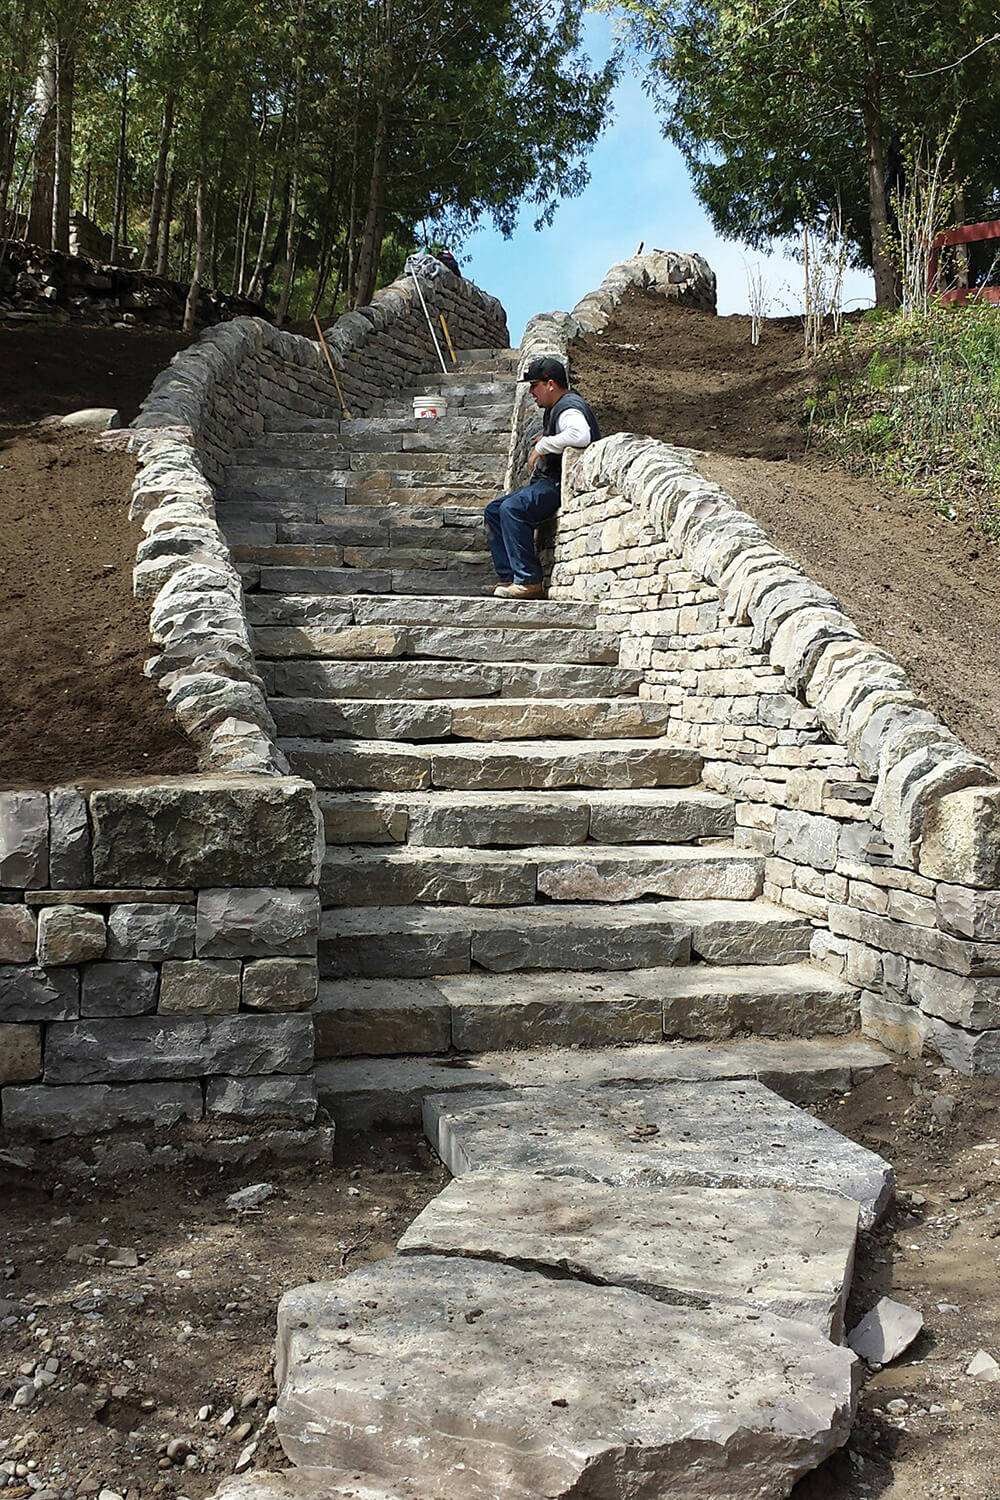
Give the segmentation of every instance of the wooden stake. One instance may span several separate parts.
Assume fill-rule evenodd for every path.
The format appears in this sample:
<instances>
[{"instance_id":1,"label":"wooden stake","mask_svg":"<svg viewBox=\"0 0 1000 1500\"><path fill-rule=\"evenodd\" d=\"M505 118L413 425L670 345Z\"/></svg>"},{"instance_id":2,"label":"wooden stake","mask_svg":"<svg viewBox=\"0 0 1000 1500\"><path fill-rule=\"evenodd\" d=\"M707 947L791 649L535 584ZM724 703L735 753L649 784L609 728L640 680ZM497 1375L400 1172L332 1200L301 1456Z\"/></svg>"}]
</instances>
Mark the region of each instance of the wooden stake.
<instances>
[{"instance_id":1,"label":"wooden stake","mask_svg":"<svg viewBox=\"0 0 1000 1500\"><path fill-rule=\"evenodd\" d=\"M442 327L451 358L453 364L457 364L457 357L444 314L440 312L439 316Z\"/></svg>"},{"instance_id":2,"label":"wooden stake","mask_svg":"<svg viewBox=\"0 0 1000 1500\"><path fill-rule=\"evenodd\" d=\"M350 420L350 413L346 406L340 384L317 316L313 314L313 320L319 341L331 373L340 402L343 417Z\"/></svg>"}]
</instances>

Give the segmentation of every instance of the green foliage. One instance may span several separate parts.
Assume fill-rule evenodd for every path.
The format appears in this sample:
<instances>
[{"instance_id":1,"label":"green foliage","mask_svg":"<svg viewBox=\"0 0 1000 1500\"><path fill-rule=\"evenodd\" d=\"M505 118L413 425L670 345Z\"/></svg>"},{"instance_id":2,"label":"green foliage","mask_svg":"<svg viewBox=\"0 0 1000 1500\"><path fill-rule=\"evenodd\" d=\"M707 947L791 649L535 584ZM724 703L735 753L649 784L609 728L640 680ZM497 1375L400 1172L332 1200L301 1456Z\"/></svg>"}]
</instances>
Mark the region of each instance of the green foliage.
<instances>
[{"instance_id":1,"label":"green foliage","mask_svg":"<svg viewBox=\"0 0 1000 1500\"><path fill-rule=\"evenodd\" d=\"M997 29L993 0L848 0L607 0L600 5L620 15L628 36L648 58L648 88L663 118L663 131L684 153L697 191L719 233L761 248L840 218L857 260L871 265L888 205L869 176L869 165L882 171L893 140L904 142L922 131L936 139L956 117L955 171L967 184L967 210L986 206L997 185L995 47L982 45Z\"/></svg>"},{"instance_id":2,"label":"green foliage","mask_svg":"<svg viewBox=\"0 0 1000 1500\"><path fill-rule=\"evenodd\" d=\"M963 308L936 308L921 314L869 317L851 324L840 339L824 345L821 392L814 398L810 419L812 429L851 467L887 482L900 484L932 500L942 515L969 517L986 535L1000 537L1000 309L987 304L970 304Z\"/></svg>"},{"instance_id":3,"label":"green foliage","mask_svg":"<svg viewBox=\"0 0 1000 1500\"><path fill-rule=\"evenodd\" d=\"M0 0L0 162L0 219L3 214L3 148L7 121L16 147L9 206L24 211L37 161L38 120L27 105L18 112L4 80L16 69L28 99L44 36L54 27L76 40L72 205L82 209L85 185L91 217L110 230L118 175L125 178L129 244L141 250L147 231L166 100L174 102L165 181L173 184L168 263L172 275L189 276L193 257L195 188L205 181L207 258L225 286L277 290L292 245L291 316L303 316L317 303L340 306L362 287L362 253L390 280L418 239L417 225L455 244L485 216L510 233L522 202L533 203L539 223L550 221L561 198L580 192L587 180L586 154L604 126L618 62L595 68L580 47L581 0L555 0L543 7L515 0L300 0L277 8L268 0L139 0L124 9L99 0ZM128 103L124 154L118 149L123 89Z\"/></svg>"}]
</instances>

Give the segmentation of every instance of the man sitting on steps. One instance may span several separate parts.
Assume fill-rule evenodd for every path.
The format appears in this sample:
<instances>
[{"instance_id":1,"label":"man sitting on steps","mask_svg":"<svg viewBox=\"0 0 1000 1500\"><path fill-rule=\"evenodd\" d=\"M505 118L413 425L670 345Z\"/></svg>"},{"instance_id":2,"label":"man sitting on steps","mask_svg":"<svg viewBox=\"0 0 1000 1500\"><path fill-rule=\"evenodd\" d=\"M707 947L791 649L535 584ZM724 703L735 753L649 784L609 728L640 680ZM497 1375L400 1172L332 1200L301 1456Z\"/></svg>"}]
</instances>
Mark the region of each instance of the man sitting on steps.
<instances>
[{"instance_id":1,"label":"man sitting on steps","mask_svg":"<svg viewBox=\"0 0 1000 1500\"><path fill-rule=\"evenodd\" d=\"M560 504L561 455L566 447L584 448L601 436L598 424L591 407L574 391L570 390L565 366L555 358L542 357L531 361L520 378L529 383L530 393L543 414L543 435L536 441L529 456L530 477L527 485L486 505L485 514L487 537L495 569L501 581L493 590L494 595L507 598L537 598L543 595L542 569L535 549L534 528L555 514Z\"/></svg>"}]
</instances>

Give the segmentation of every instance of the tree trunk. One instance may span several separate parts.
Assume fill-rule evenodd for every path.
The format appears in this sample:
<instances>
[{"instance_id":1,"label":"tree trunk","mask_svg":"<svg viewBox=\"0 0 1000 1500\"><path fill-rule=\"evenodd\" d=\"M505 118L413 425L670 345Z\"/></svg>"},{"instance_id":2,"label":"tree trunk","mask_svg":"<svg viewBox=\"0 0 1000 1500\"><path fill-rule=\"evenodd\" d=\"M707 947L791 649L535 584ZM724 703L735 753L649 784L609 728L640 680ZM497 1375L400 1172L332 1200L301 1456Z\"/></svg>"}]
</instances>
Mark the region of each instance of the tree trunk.
<instances>
[{"instance_id":1,"label":"tree trunk","mask_svg":"<svg viewBox=\"0 0 1000 1500\"><path fill-rule=\"evenodd\" d=\"M147 271L153 270L156 263L160 224L167 174L167 167L174 120L175 98L173 91L169 91L165 97L159 140L158 152L154 172L149 222L140 269Z\"/></svg>"},{"instance_id":2,"label":"tree trunk","mask_svg":"<svg viewBox=\"0 0 1000 1500\"><path fill-rule=\"evenodd\" d=\"M256 180L255 171L252 171L246 192L245 205L241 232L237 238L237 260L234 274L233 289L234 295L244 296L244 292L250 227L256 198Z\"/></svg>"},{"instance_id":3,"label":"tree trunk","mask_svg":"<svg viewBox=\"0 0 1000 1500\"><path fill-rule=\"evenodd\" d=\"M33 176L26 239L45 248L51 248L54 197L57 124L56 45L52 37L46 37L43 43L35 90L35 103L38 114L38 124L33 156Z\"/></svg>"},{"instance_id":4,"label":"tree trunk","mask_svg":"<svg viewBox=\"0 0 1000 1500\"><path fill-rule=\"evenodd\" d=\"M110 260L112 264L117 264L127 230L125 208L125 164L128 97L127 68L122 74L118 146L116 168L113 224Z\"/></svg>"},{"instance_id":5,"label":"tree trunk","mask_svg":"<svg viewBox=\"0 0 1000 1500\"><path fill-rule=\"evenodd\" d=\"M282 326L286 319L291 296L295 269L296 249L296 222L298 207L298 192L299 188L298 161L300 133L301 63L296 69L292 141L292 171L290 180L285 251L285 268L276 319L278 326Z\"/></svg>"},{"instance_id":6,"label":"tree trunk","mask_svg":"<svg viewBox=\"0 0 1000 1500\"><path fill-rule=\"evenodd\" d=\"M372 167L367 212L357 272L357 283L353 305L357 307L366 305L370 302L376 286L385 222L389 135L388 105L385 86L378 89Z\"/></svg>"},{"instance_id":7,"label":"tree trunk","mask_svg":"<svg viewBox=\"0 0 1000 1500\"><path fill-rule=\"evenodd\" d=\"M198 307L200 289L204 274L206 237L204 172L200 164L196 192L195 217L195 255L194 268L186 303L182 328L183 332L192 332L195 326Z\"/></svg>"},{"instance_id":8,"label":"tree trunk","mask_svg":"<svg viewBox=\"0 0 1000 1500\"><path fill-rule=\"evenodd\" d=\"M260 300L263 293L263 281L267 251L267 244L270 231L280 167L280 148L283 137L287 114L287 97L284 102L281 120L275 145L275 156L261 228L255 267L246 293L252 300Z\"/></svg>"},{"instance_id":9,"label":"tree trunk","mask_svg":"<svg viewBox=\"0 0 1000 1500\"><path fill-rule=\"evenodd\" d=\"M165 279L168 275L171 226L172 222L175 185L175 172L171 168L167 181L163 211L161 221L159 246L156 265L156 274Z\"/></svg>"},{"instance_id":10,"label":"tree trunk","mask_svg":"<svg viewBox=\"0 0 1000 1500\"><path fill-rule=\"evenodd\" d=\"M874 33L870 26L865 26L864 32L867 72L865 96L861 105L866 138L869 220L872 245L872 261L875 289L876 307L895 308L899 302L898 273L893 261L885 178L885 158L881 114L881 92Z\"/></svg>"},{"instance_id":11,"label":"tree trunk","mask_svg":"<svg viewBox=\"0 0 1000 1500\"><path fill-rule=\"evenodd\" d=\"M282 213L275 234L271 250L260 281L260 300L266 300L272 277L288 233L291 186L290 176L286 181L282 199Z\"/></svg>"},{"instance_id":12,"label":"tree trunk","mask_svg":"<svg viewBox=\"0 0 1000 1500\"><path fill-rule=\"evenodd\" d=\"M70 184L72 165L72 147L75 59L72 43L61 38L57 44L56 87L56 137L54 157L55 167L53 201L52 242L54 249L68 254L70 226Z\"/></svg>"}]
</instances>

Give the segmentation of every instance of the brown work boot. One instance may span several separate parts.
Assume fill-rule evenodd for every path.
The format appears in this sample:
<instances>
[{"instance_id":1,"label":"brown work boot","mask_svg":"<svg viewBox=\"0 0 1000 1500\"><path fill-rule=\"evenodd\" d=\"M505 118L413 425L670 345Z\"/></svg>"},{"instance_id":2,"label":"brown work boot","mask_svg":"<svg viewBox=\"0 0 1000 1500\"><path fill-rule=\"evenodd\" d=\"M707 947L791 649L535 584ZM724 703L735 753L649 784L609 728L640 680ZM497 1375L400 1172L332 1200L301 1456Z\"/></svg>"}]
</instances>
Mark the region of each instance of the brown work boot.
<instances>
[{"instance_id":1,"label":"brown work boot","mask_svg":"<svg viewBox=\"0 0 1000 1500\"><path fill-rule=\"evenodd\" d=\"M514 599L536 599L544 596L544 583L538 583L523 584L515 582L508 584L502 584L494 588L493 593L495 597Z\"/></svg>"}]
</instances>

